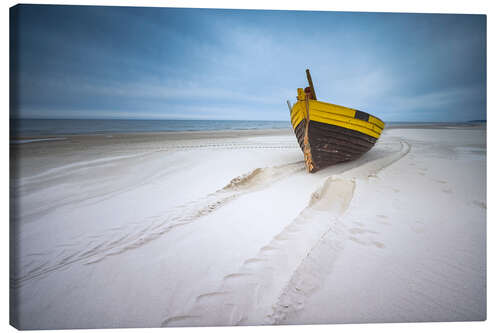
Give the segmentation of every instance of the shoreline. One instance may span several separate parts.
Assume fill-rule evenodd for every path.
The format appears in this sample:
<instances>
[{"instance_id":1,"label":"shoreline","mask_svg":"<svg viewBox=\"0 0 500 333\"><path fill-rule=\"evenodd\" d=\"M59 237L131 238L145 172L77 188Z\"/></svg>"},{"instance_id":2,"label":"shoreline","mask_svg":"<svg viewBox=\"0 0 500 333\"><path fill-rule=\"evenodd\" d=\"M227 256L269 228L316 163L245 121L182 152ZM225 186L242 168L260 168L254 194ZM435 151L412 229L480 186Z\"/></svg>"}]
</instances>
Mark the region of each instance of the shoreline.
<instances>
[{"instance_id":1,"label":"shoreline","mask_svg":"<svg viewBox=\"0 0 500 333\"><path fill-rule=\"evenodd\" d=\"M300 150L291 127L286 129L235 130L164 132L143 132L98 134L47 136L37 136L25 137L15 139L26 143L16 143L10 142L10 163L11 179L39 173L64 164L80 163L81 161L122 156L139 153L153 153L163 151L173 151L198 149L227 149L240 148L249 149L260 146L259 142L253 144L252 140L267 142L268 140L262 138L285 137L290 149L296 149Z\"/></svg>"},{"instance_id":2,"label":"shoreline","mask_svg":"<svg viewBox=\"0 0 500 333\"><path fill-rule=\"evenodd\" d=\"M127 132L113 132L97 133L75 134L57 134L35 135L23 135L10 137L10 141L19 140L33 140L65 137L70 138L103 137L141 137L139 136L149 137L160 136L167 139L176 139L180 140L185 139L223 138L233 138L249 136L260 136L281 135L290 133L294 134L292 128L268 129L248 129L226 130L196 131L161 131Z\"/></svg>"},{"instance_id":3,"label":"shoreline","mask_svg":"<svg viewBox=\"0 0 500 333\"><path fill-rule=\"evenodd\" d=\"M179 151L185 150L236 149L258 149L264 145L294 151L303 156L292 128L284 129L236 130L158 132L135 132L96 134L85 134L38 136L34 136L11 139L10 144L10 163L11 179L45 171L51 168L57 167L63 163L70 164L93 159L123 156L140 152ZM382 133L382 137L388 135L392 131L412 129L417 130L486 130L486 126L482 124L451 127L447 126L425 125L418 126L388 127ZM286 138L286 144L274 144L273 141L277 138Z\"/></svg>"},{"instance_id":4,"label":"shoreline","mask_svg":"<svg viewBox=\"0 0 500 333\"><path fill-rule=\"evenodd\" d=\"M282 135L290 133L294 135L292 127L286 128L262 129L237 129L205 130L167 131L148 131L118 132L110 131L110 132L74 134L70 133L66 134L50 134L30 135L10 136L10 144L21 144L24 142L12 142L17 141L32 140L36 142L49 139L53 139L61 140L64 138L77 139L89 137L155 137L161 137L167 139L175 139L179 140L188 139L221 138L236 138L241 137ZM482 123L430 123L386 124L384 131L395 129L458 129L462 128L466 129L487 127L487 122Z\"/></svg>"},{"instance_id":5,"label":"shoreline","mask_svg":"<svg viewBox=\"0 0 500 333\"><path fill-rule=\"evenodd\" d=\"M487 123L485 122L456 123L450 123L401 123L391 124L387 124L384 130L391 129L458 129L462 128L466 129L487 127Z\"/></svg>"}]
</instances>

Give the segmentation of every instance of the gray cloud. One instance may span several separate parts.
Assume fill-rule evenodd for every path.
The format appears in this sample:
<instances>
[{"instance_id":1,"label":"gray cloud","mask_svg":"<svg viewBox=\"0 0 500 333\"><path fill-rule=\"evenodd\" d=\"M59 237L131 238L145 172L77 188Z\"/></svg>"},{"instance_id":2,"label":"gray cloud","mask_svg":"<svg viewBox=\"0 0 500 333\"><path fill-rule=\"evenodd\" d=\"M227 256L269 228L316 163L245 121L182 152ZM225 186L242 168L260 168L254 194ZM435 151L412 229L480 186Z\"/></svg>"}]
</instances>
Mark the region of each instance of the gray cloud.
<instances>
[{"instance_id":1,"label":"gray cloud","mask_svg":"<svg viewBox=\"0 0 500 333\"><path fill-rule=\"evenodd\" d=\"M388 121L461 121L486 118L486 74L485 15L437 15L321 12L215 10L22 5L14 8L15 45L12 86L18 88L16 108L20 117L111 117L160 119L171 118L288 120L288 112L284 103L286 99L295 100L296 88L306 86L304 71L307 66L311 69L320 99L370 112Z\"/></svg>"}]
</instances>

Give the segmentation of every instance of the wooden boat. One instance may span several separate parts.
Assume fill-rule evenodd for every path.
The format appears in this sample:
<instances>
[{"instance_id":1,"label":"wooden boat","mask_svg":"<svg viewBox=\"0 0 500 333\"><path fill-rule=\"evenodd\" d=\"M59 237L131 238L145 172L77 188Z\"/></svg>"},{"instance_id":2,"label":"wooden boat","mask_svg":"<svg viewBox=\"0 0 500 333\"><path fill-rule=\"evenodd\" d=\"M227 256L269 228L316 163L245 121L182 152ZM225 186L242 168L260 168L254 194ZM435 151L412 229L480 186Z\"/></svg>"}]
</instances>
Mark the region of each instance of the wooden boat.
<instances>
[{"instance_id":1,"label":"wooden boat","mask_svg":"<svg viewBox=\"0 0 500 333\"><path fill-rule=\"evenodd\" d=\"M312 173L322 168L338 163L356 159L372 148L381 134L385 125L383 121L374 116L362 111L333 104L322 102L317 100L310 73L307 68L306 72L309 86L304 89L297 88L297 101L293 106L287 101L290 112L292 125L299 144L303 152L307 170Z\"/></svg>"}]
</instances>

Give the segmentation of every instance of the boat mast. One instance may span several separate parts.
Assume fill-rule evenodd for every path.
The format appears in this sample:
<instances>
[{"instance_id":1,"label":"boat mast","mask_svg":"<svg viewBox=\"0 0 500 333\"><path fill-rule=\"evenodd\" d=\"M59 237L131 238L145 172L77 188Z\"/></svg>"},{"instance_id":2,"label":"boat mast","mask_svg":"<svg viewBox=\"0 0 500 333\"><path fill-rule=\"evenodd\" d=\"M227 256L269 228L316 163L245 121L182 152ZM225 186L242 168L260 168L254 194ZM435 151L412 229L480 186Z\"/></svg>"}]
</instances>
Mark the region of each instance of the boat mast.
<instances>
[{"instance_id":1,"label":"boat mast","mask_svg":"<svg viewBox=\"0 0 500 333\"><path fill-rule=\"evenodd\" d=\"M313 84L309 69L306 69L307 81L308 79L309 86L311 90L313 100L317 100L314 87Z\"/></svg>"}]
</instances>

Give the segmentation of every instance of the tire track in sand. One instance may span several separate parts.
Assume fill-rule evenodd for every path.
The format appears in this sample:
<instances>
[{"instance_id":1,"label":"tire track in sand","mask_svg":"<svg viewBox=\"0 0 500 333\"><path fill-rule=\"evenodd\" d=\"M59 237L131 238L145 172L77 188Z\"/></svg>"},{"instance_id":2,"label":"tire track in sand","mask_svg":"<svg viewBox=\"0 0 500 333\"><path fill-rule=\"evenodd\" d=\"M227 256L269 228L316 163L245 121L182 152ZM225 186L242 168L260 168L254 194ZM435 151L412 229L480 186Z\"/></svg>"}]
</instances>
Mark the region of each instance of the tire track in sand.
<instances>
[{"instance_id":1,"label":"tire track in sand","mask_svg":"<svg viewBox=\"0 0 500 333\"><path fill-rule=\"evenodd\" d=\"M301 262L290 278L276 302L272 306L272 312L266 316L266 322L273 324L279 324L285 320L289 313L299 311L303 308L306 298L321 286L325 277L332 271L333 265L343 248L343 243L346 238L346 226L339 220L329 228L307 254ZM358 169L351 170L345 173L345 177L353 177L360 179L372 177L377 175L377 173L404 157L410 151L411 147L406 141L400 141L401 147L399 152L390 155L382 159L373 161Z\"/></svg>"},{"instance_id":2,"label":"tire track in sand","mask_svg":"<svg viewBox=\"0 0 500 333\"><path fill-rule=\"evenodd\" d=\"M74 243L56 245L53 250L27 254L28 259L26 264L19 269L20 273L11 279L14 287L20 287L25 283L33 279L38 278L76 263L92 264L100 261L109 256L116 255L139 247L162 236L175 228L195 222L200 218L213 212L229 202L249 193L262 190L291 175L305 169L303 161L278 166L258 168L250 172L234 178L224 187L202 198L173 208L162 214L154 216L136 223L117 228L112 228L100 234L88 236Z\"/></svg>"},{"instance_id":3,"label":"tire track in sand","mask_svg":"<svg viewBox=\"0 0 500 333\"><path fill-rule=\"evenodd\" d=\"M357 166L338 175L327 177L321 187L311 195L310 202L297 217L266 245L262 247L255 257L245 260L239 270L224 277L218 289L197 296L192 306L184 313L173 313L164 319L161 326L217 326L279 324L289 312L299 310L307 296L318 287L329 272L329 268L341 252L346 238L341 218L344 212L348 209L356 188L356 179L375 176L378 172L405 156L410 150L409 144L401 140L399 150Z\"/></svg>"}]
</instances>

